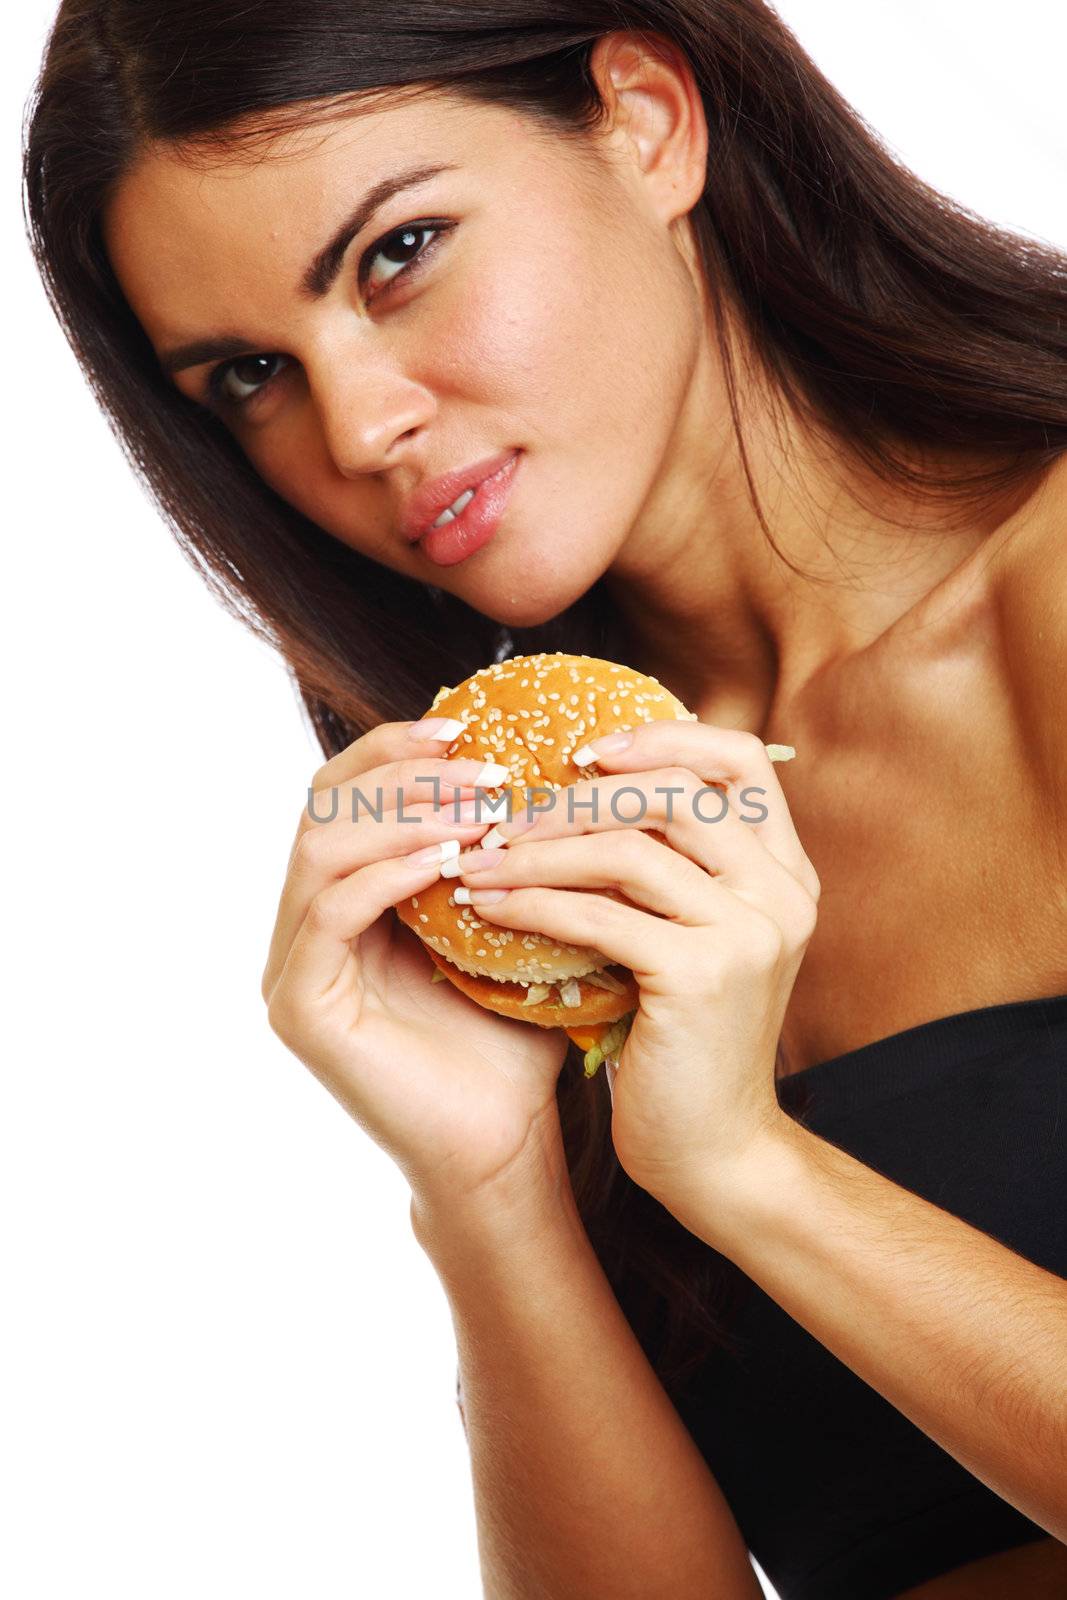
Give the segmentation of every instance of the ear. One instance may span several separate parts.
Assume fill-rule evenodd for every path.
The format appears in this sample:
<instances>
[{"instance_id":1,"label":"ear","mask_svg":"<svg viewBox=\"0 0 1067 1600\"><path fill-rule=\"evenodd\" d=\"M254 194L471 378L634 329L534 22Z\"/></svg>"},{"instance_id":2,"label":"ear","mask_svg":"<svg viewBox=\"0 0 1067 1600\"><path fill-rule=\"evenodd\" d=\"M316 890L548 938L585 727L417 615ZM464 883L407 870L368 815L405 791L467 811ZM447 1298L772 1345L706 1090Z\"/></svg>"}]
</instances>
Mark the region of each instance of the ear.
<instances>
[{"instance_id":1,"label":"ear","mask_svg":"<svg viewBox=\"0 0 1067 1600\"><path fill-rule=\"evenodd\" d=\"M627 162L656 218L668 223L686 215L703 195L707 177L708 131L702 99L689 60L675 43L661 35L618 30L596 39L589 62L605 107L607 127L604 137Z\"/></svg>"}]
</instances>

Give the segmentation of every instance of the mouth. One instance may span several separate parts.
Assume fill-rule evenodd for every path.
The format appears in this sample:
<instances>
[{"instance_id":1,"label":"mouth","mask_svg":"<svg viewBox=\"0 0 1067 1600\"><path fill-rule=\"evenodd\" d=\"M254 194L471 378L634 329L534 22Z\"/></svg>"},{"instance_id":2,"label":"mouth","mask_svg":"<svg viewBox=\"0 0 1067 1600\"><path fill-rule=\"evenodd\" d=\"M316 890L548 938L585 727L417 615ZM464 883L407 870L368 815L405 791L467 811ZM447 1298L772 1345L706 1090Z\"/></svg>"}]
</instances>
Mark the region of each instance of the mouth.
<instances>
[{"instance_id":1,"label":"mouth","mask_svg":"<svg viewBox=\"0 0 1067 1600\"><path fill-rule=\"evenodd\" d=\"M436 524L425 529L417 541L419 549L436 565L450 566L467 558L488 543L498 529L515 480L522 453L517 449L497 459L494 471L473 484L468 484L449 507L439 514Z\"/></svg>"},{"instance_id":2,"label":"mouth","mask_svg":"<svg viewBox=\"0 0 1067 1600\"><path fill-rule=\"evenodd\" d=\"M462 514L464 497L477 490L482 483L493 476L519 453L514 447L445 474L421 486L406 504L401 519L401 529L408 541L414 543L420 541L443 516L447 526L446 511L458 516Z\"/></svg>"}]
</instances>

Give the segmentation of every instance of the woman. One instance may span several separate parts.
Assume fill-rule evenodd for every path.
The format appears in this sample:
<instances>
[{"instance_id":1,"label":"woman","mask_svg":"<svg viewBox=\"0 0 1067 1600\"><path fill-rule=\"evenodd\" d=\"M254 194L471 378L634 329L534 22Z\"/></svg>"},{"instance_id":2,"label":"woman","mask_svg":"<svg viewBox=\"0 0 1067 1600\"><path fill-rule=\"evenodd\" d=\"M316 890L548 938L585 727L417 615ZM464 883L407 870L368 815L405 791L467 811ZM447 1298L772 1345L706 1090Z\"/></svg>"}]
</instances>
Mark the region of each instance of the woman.
<instances>
[{"instance_id":1,"label":"woman","mask_svg":"<svg viewBox=\"0 0 1067 1600\"><path fill-rule=\"evenodd\" d=\"M787 1599L1053 1595L1067 1591L1063 1144L1055 1114L1067 1028L1062 870L1067 769L1057 708L1067 629L1057 607L1067 439L1067 262L958 211L895 165L760 0L674 0L673 4L386 5L283 0L70 0L60 8L28 130L25 171L33 245L57 314L142 478L221 600L289 663L327 758L311 785L405 786L417 827L300 819L262 981L272 1026L405 1171L416 1236L437 1267L455 1318L487 1593L757 1596L750 1549ZM429 806L413 778L440 773L472 797L478 773L445 760L435 726L410 728L437 691L497 657L553 649L604 655L653 673L700 715L691 727L652 725L600 766L651 796L664 774L768 789L768 821L660 844L633 830L545 822L476 873L487 824ZM389 907L434 879L444 839L459 838L466 882L511 890L481 904L489 921L595 940L638 968L643 995L610 1102L551 1034L486 1013L439 983ZM496 481L502 516L427 535L459 469ZM604 912L595 888L624 880L634 907ZM797 747L778 784L763 742Z\"/></svg>"}]
</instances>

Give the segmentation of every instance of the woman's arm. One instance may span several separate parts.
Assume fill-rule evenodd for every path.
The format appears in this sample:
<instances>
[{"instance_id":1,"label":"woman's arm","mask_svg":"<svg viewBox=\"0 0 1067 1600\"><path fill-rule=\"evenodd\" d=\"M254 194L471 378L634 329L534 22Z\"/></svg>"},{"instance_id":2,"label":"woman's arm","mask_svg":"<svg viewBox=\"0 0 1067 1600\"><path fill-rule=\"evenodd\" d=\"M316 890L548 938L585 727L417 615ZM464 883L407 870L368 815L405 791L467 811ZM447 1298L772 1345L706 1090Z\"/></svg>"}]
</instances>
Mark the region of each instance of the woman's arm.
<instances>
[{"instance_id":1,"label":"woman's arm","mask_svg":"<svg viewBox=\"0 0 1067 1600\"><path fill-rule=\"evenodd\" d=\"M685 1195L656 1195L685 1227L730 1258L796 1321L976 1477L1057 1539L1067 1542L1067 1282L870 1168L784 1115L782 1128L767 1134L727 1175L688 1185Z\"/></svg>"},{"instance_id":2,"label":"woman's arm","mask_svg":"<svg viewBox=\"0 0 1067 1600\"><path fill-rule=\"evenodd\" d=\"M547 1154L543 1177L487 1199L475 1211L446 1207L432 1215L412 1201L412 1226L446 1290L456 1331L485 1600L708 1600L760 1600L762 1592L737 1526L715 1479L658 1381L615 1298L582 1226L561 1155Z\"/></svg>"}]
</instances>

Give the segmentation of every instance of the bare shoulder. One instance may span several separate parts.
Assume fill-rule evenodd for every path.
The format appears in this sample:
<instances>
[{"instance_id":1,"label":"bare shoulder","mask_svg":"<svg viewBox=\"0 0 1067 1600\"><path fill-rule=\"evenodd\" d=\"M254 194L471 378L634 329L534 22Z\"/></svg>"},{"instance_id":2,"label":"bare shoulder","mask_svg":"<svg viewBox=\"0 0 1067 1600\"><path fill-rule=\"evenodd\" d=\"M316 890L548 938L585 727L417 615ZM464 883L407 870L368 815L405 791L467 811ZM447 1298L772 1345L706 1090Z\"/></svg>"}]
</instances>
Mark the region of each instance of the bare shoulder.
<instances>
[{"instance_id":1,"label":"bare shoulder","mask_svg":"<svg viewBox=\"0 0 1067 1600\"><path fill-rule=\"evenodd\" d=\"M1067 819L1067 453L1049 471L1001 556L995 591L1002 657L1020 739L1046 799Z\"/></svg>"}]
</instances>

